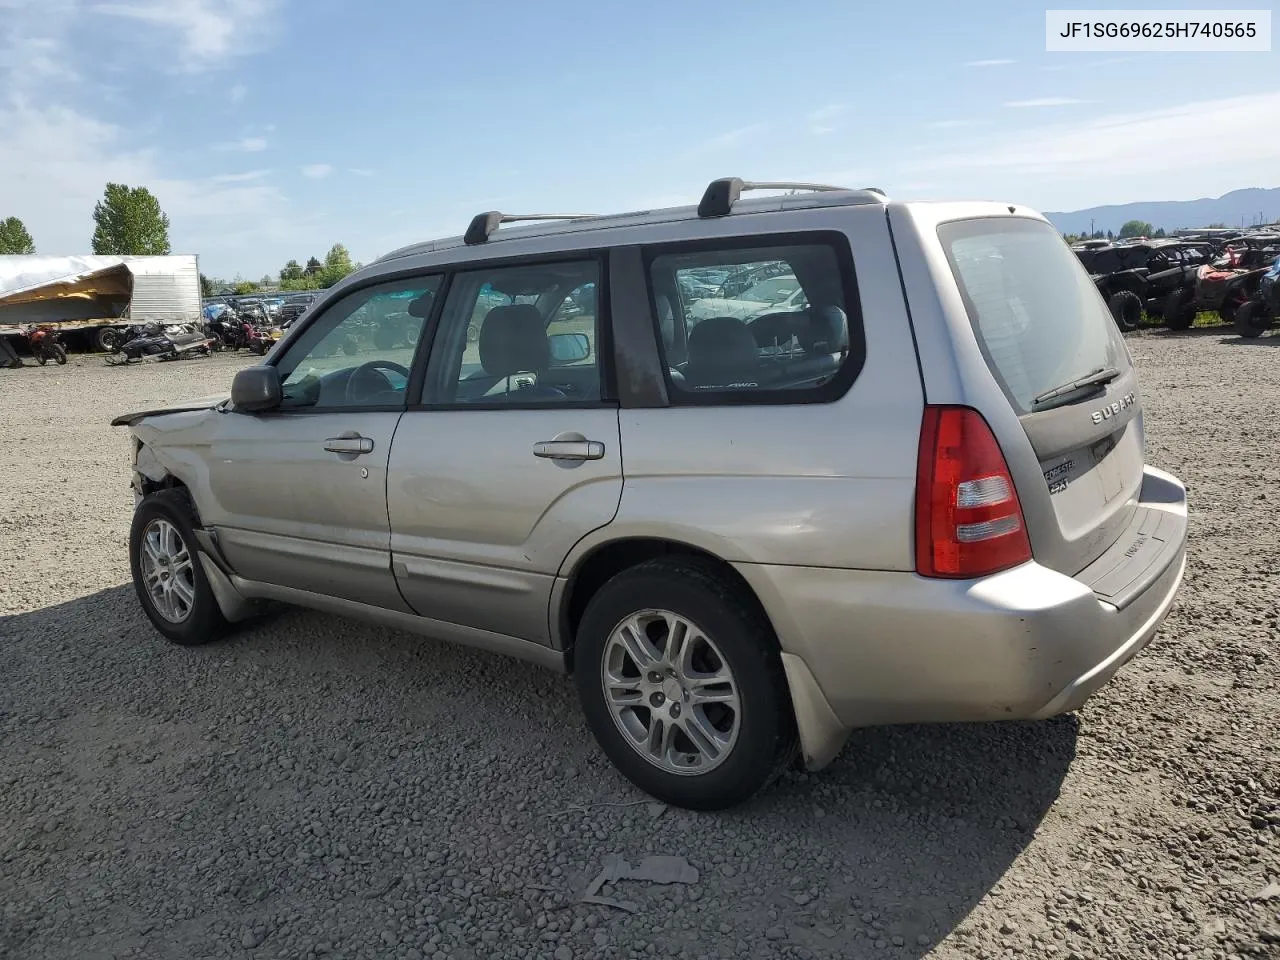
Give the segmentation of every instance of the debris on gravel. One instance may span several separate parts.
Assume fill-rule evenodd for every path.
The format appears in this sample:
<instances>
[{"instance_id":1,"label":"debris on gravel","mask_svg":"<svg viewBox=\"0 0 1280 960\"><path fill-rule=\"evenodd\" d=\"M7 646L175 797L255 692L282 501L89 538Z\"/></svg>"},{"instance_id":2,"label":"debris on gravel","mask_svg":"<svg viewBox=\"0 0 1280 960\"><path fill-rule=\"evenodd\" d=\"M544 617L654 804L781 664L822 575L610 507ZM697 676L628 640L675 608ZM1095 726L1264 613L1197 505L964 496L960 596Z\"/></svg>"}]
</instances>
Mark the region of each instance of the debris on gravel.
<instances>
[{"instance_id":1,"label":"debris on gravel","mask_svg":"<svg viewBox=\"0 0 1280 960\"><path fill-rule=\"evenodd\" d=\"M858 731L833 766L817 774L792 773L747 806L715 815L658 805L623 782L592 743L568 679L486 654L304 611L280 612L206 648L166 645L147 624L130 587L126 547L131 504L126 433L106 426L112 414L225 389L243 360L226 357L116 369L76 356L66 366L0 371L0 474L7 478L0 533L0 956L22 960L105 958L654 958L1193 958L1280 957L1280 636L1280 335L1247 343L1216 329L1138 334L1127 339L1140 371L1151 461L1189 484L1192 546L1183 595L1153 644L1078 714L1041 723L925 726ZM634 904L635 913L576 900L606 865L665 857L684 858L694 882L607 879L597 895Z\"/></svg>"}]
</instances>

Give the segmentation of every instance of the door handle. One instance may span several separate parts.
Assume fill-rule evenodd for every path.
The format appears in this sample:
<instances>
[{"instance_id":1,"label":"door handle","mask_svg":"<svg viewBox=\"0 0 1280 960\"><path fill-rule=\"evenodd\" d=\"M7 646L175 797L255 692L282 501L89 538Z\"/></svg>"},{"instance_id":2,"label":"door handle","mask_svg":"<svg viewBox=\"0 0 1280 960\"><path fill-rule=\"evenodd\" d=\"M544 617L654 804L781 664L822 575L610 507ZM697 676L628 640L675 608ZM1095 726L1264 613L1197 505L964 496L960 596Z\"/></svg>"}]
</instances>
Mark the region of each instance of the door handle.
<instances>
[{"instance_id":1,"label":"door handle","mask_svg":"<svg viewBox=\"0 0 1280 960\"><path fill-rule=\"evenodd\" d=\"M603 442L584 440L552 440L535 443L533 450L535 456L553 460L574 461L598 460L604 458L605 448Z\"/></svg>"},{"instance_id":2,"label":"door handle","mask_svg":"<svg viewBox=\"0 0 1280 960\"><path fill-rule=\"evenodd\" d=\"M324 449L330 452L342 454L357 455L371 453L375 445L371 438L360 436L344 436L340 437L330 438L325 441Z\"/></svg>"}]
</instances>

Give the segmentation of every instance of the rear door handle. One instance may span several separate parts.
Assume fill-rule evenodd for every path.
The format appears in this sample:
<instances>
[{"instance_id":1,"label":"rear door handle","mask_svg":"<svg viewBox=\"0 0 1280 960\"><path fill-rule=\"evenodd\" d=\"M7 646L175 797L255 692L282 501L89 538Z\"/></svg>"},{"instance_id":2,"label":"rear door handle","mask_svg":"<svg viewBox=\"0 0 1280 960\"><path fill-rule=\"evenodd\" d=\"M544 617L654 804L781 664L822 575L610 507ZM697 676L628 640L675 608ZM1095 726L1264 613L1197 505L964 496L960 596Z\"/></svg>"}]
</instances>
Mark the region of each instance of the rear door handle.
<instances>
[{"instance_id":1,"label":"rear door handle","mask_svg":"<svg viewBox=\"0 0 1280 960\"><path fill-rule=\"evenodd\" d=\"M605 448L603 442L584 440L552 440L535 443L533 450L535 456L554 460L575 461L598 460L604 458Z\"/></svg>"},{"instance_id":2,"label":"rear door handle","mask_svg":"<svg viewBox=\"0 0 1280 960\"><path fill-rule=\"evenodd\" d=\"M375 445L371 438L360 436L344 436L340 437L330 438L325 441L324 449L330 452L342 454L357 455L371 453Z\"/></svg>"}]
</instances>

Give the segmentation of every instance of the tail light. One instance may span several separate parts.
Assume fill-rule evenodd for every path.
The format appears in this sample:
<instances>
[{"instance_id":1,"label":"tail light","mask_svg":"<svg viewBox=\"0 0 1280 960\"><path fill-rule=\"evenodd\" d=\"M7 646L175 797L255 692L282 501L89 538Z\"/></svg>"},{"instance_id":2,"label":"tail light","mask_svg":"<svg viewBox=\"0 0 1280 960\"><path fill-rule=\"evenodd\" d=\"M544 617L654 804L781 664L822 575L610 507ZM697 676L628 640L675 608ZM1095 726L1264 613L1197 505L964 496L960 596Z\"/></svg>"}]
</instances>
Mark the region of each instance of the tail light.
<instances>
[{"instance_id":1,"label":"tail light","mask_svg":"<svg viewBox=\"0 0 1280 960\"><path fill-rule=\"evenodd\" d=\"M924 412L918 458L915 516L917 573L927 577L965 579L992 574L1030 560L1032 554L1016 489L1001 450L985 419L976 411L967 407L927 406Z\"/></svg>"}]
</instances>

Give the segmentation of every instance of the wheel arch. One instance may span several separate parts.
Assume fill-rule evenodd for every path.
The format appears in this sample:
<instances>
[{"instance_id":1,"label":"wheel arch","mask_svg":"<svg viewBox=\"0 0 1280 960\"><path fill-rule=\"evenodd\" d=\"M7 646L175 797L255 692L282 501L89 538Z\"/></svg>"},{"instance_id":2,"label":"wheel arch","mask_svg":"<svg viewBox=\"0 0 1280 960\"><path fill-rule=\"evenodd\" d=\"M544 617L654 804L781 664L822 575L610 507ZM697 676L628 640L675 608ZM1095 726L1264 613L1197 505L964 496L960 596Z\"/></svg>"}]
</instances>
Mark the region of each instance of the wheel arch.
<instances>
[{"instance_id":1,"label":"wheel arch","mask_svg":"<svg viewBox=\"0 0 1280 960\"><path fill-rule=\"evenodd\" d=\"M777 644L776 627L756 592L728 560L717 551L676 536L659 534L635 534L605 540L575 551L563 568L557 598L553 599L551 631L565 653L568 672L573 672L574 639L583 614L592 596L617 574L652 559L684 557L714 571L741 589L770 627L774 643Z\"/></svg>"}]
</instances>

